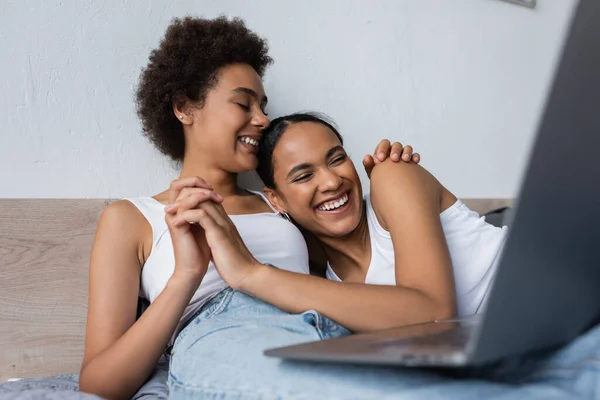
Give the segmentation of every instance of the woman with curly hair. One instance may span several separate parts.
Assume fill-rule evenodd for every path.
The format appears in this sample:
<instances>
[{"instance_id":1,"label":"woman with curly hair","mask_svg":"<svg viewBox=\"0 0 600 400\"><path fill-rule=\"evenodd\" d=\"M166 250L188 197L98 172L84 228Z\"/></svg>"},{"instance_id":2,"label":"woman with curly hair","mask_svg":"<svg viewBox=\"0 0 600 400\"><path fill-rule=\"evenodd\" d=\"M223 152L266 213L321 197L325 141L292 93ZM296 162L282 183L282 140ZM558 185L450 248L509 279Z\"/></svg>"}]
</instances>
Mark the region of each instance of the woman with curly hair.
<instances>
[{"instance_id":1,"label":"woman with curly hair","mask_svg":"<svg viewBox=\"0 0 600 400\"><path fill-rule=\"evenodd\" d=\"M165 216L165 205L186 197L195 201L210 200L223 205L255 258L283 269L305 274L309 273L309 260L306 243L300 231L271 207L262 194L239 188L236 174L256 169L260 132L270 124L265 109L267 101L261 79L271 61L265 41L247 29L242 20L221 18L213 19L187 18L173 21L159 47L151 53L148 65L143 71L137 93L137 108L145 134L160 151L181 164L181 173L168 190L150 197L138 197L118 201L105 208L99 221L90 261L89 299L85 349L80 376L80 390L109 398L131 398L155 374L154 382L165 382L168 361L173 343L191 321L198 325L199 319L215 313L214 300L226 286L210 261L210 254L201 229L196 225L174 223L171 215ZM394 146L391 159L398 162L401 156L411 160L412 149ZM137 318L138 296L146 299L151 305ZM178 251L190 259L175 259L174 250ZM389 142L385 141L379 149L389 152ZM185 361L172 360L180 367L185 368ZM372 166L374 162L368 158L366 166Z\"/></svg>"}]
</instances>

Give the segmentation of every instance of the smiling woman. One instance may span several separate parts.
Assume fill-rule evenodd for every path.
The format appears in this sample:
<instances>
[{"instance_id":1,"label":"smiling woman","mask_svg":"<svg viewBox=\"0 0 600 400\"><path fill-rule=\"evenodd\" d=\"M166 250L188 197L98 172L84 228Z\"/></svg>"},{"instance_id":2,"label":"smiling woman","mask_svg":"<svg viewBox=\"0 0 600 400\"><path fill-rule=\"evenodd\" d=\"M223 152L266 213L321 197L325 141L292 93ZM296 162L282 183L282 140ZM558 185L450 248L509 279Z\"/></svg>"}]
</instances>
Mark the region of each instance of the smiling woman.
<instances>
[{"instance_id":1,"label":"smiling woman","mask_svg":"<svg viewBox=\"0 0 600 400\"><path fill-rule=\"evenodd\" d=\"M207 98L209 92L219 84L223 84L223 73L227 74L229 84L226 91L219 91L220 97L214 99L213 107L227 103L239 108L237 115L246 113L261 114L265 117L264 111L267 101L261 79L266 69L273 61L269 56L266 41L247 29L243 21L236 19L230 21L223 17L212 20L188 17L183 19L176 19L169 27L159 48L152 51L149 63L141 75L137 93L137 108L145 134L161 152L176 161L183 161L186 148L184 122L186 115L183 111L199 110L208 105ZM262 118L261 124L269 123L267 119ZM234 110L229 108L222 113ZM229 68L229 72L222 69ZM212 93L213 97L218 93Z\"/></svg>"},{"instance_id":2,"label":"smiling woman","mask_svg":"<svg viewBox=\"0 0 600 400\"><path fill-rule=\"evenodd\" d=\"M276 190L272 187L264 189L268 198L276 208L284 209L302 226L317 236L323 232L335 236L343 234L356 226L360 215L362 192L358 175L347 155L337 134L329 126L312 120L292 123L283 118L288 127L276 145L278 151L273 153L273 180ZM312 135L306 135L303 130L308 127L316 132ZM279 120L275 120L274 126L279 125ZM304 118L301 113L295 118Z\"/></svg>"},{"instance_id":3,"label":"smiling woman","mask_svg":"<svg viewBox=\"0 0 600 400\"><path fill-rule=\"evenodd\" d=\"M278 232L271 242L255 240L252 249L259 257L300 273L308 273L308 257L304 240L296 228L273 211L260 194L247 191L237 186L237 173L249 171L257 166L257 143L261 133L270 123L265 111L267 100L261 78L271 61L265 41L247 29L242 20L221 18L214 19L188 18L174 20L157 49L151 53L147 67L143 70L137 92L137 108L145 134L160 151L182 165L180 179L171 185L171 189L150 197L140 197L117 201L106 208L100 218L92 251L90 270L90 288L84 359L81 366L80 389L108 398L130 398L150 377L158 364L154 381L166 388L166 351L186 322L210 299L226 286L210 262L210 254L201 251L191 252L192 264L186 264L181 258L175 261L170 236L187 237L200 231L189 225L170 230L165 218L164 205L176 199L168 196L180 192L198 199L209 199L224 204L227 211L233 215L243 236L251 243L257 227ZM138 295L151 303L140 319L136 320ZM268 246L280 249L275 255ZM210 179L210 185L196 176ZM180 246L191 246L185 240Z\"/></svg>"},{"instance_id":4,"label":"smiling woman","mask_svg":"<svg viewBox=\"0 0 600 400\"><path fill-rule=\"evenodd\" d=\"M318 115L298 113L275 119L264 133L259 156L259 172L264 181L272 183L265 188L266 195L277 210L288 213L298 224L315 235L323 245L329 262L327 275L331 280L358 283L373 283L386 286L380 289L379 297L388 291L389 301L369 303L364 295L359 297L363 303L348 314L342 304L351 300L346 296L335 308L334 303L312 299L309 305L353 330L372 330L452 316L455 312L464 315L477 312L483 304L507 230L487 224L471 211L424 169L417 165L382 163L372 171L370 194L364 195L356 169L346 154L340 134L332 124ZM363 309L364 304L370 304L370 309Z\"/></svg>"}]
</instances>

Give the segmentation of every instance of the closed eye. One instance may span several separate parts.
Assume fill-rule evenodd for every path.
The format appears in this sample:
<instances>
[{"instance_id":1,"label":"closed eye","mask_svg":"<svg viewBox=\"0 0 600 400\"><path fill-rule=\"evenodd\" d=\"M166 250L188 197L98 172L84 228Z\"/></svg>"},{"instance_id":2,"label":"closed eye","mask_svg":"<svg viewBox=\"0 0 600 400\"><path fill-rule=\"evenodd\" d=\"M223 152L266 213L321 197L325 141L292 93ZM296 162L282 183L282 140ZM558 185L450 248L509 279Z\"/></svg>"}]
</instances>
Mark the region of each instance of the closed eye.
<instances>
[{"instance_id":1,"label":"closed eye","mask_svg":"<svg viewBox=\"0 0 600 400\"><path fill-rule=\"evenodd\" d=\"M247 112L250 111L250 107L244 104L240 103L236 103L237 105L245 111Z\"/></svg>"},{"instance_id":2,"label":"closed eye","mask_svg":"<svg viewBox=\"0 0 600 400\"><path fill-rule=\"evenodd\" d=\"M330 165L337 165L341 163L346 159L346 155L343 155L343 154L336 157L330 162Z\"/></svg>"},{"instance_id":3,"label":"closed eye","mask_svg":"<svg viewBox=\"0 0 600 400\"><path fill-rule=\"evenodd\" d=\"M295 183L302 182L307 180L313 175L310 173L304 173L293 179L292 182Z\"/></svg>"}]
</instances>

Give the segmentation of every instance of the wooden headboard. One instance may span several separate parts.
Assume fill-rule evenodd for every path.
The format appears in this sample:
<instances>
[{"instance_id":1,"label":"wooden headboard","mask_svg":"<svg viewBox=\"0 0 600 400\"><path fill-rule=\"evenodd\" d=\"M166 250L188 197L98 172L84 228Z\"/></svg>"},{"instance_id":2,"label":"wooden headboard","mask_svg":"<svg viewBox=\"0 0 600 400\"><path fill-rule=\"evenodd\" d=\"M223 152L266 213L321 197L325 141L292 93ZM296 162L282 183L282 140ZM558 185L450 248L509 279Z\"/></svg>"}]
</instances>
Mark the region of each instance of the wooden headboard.
<instances>
[{"instance_id":1,"label":"wooden headboard","mask_svg":"<svg viewBox=\"0 0 600 400\"><path fill-rule=\"evenodd\" d=\"M108 200L83 200L9 199L0 201L0 349L0 382L11 377L31 377L78 372L82 358L87 300L87 284L89 256L97 221Z\"/></svg>"},{"instance_id":2,"label":"wooden headboard","mask_svg":"<svg viewBox=\"0 0 600 400\"><path fill-rule=\"evenodd\" d=\"M82 360L87 302L87 285L89 256L98 218L103 209L112 200L94 199L0 199L0 383L9 378L46 376L78 372ZM508 205L510 201L502 199L467 199L465 203L480 213Z\"/></svg>"}]
</instances>

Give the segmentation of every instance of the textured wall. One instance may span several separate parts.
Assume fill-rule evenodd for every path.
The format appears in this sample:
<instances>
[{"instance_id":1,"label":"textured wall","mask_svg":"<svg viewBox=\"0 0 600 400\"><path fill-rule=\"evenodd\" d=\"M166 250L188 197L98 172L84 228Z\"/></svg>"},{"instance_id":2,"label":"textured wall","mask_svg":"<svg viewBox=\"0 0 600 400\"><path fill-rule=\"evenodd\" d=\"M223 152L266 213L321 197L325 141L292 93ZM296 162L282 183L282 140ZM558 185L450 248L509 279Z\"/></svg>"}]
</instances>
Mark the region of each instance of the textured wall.
<instances>
[{"instance_id":1,"label":"textured wall","mask_svg":"<svg viewBox=\"0 0 600 400\"><path fill-rule=\"evenodd\" d=\"M423 155L423 164L460 197L510 197L514 196L575 0L539 0L537 9L531 10L495 0L279 1L97 1L4 1L0 3L0 197L115 197L150 194L163 190L176 173L168 161L156 153L140 132L132 100L138 74L172 17L188 14L215 16L221 14L244 17L251 28L268 38L276 63L266 74L265 85L271 101L270 116L305 109L324 111L337 121L346 137L350 153L358 160L384 136L414 144Z\"/></svg>"}]
</instances>

